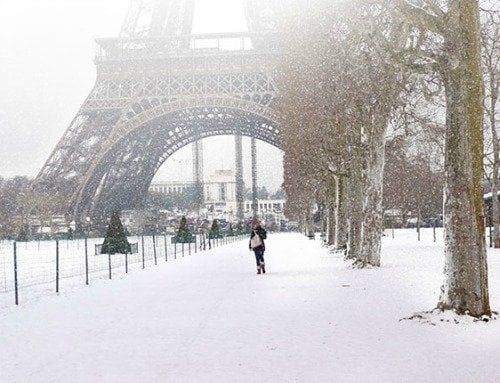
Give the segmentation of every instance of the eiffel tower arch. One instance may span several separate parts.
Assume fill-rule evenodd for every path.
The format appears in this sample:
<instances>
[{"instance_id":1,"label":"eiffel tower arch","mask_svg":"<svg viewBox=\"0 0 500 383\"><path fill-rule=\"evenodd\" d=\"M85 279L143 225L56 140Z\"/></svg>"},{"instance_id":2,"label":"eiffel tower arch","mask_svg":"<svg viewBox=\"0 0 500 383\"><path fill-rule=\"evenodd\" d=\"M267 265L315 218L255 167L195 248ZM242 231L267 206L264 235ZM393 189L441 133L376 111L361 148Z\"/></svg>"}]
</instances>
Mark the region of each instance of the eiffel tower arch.
<instances>
[{"instance_id":1,"label":"eiffel tower arch","mask_svg":"<svg viewBox=\"0 0 500 383\"><path fill-rule=\"evenodd\" d=\"M192 35L194 0L133 0L118 38L97 39L98 53L96 58L97 76L94 87L35 180L35 188L58 194L62 210L79 224L86 215L101 220L112 210L133 207L141 203L155 174L168 157L184 146L209 136L224 135L240 135L256 138L281 149L279 129L280 118L274 107L277 91L273 78L279 61L279 51L273 23L271 1L245 0L245 8L249 33L236 33Z\"/></svg>"}]
</instances>

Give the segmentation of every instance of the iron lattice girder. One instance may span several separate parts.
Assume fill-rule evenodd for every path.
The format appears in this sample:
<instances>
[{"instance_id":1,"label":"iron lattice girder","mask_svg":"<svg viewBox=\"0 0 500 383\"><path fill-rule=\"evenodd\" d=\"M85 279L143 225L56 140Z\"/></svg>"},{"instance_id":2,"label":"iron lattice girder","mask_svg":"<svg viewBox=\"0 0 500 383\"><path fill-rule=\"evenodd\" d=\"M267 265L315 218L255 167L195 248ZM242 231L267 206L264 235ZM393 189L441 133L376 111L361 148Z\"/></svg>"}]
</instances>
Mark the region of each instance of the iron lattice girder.
<instances>
[{"instance_id":1,"label":"iron lattice girder","mask_svg":"<svg viewBox=\"0 0 500 383\"><path fill-rule=\"evenodd\" d=\"M279 34L270 31L263 33L240 32L236 33L220 33L189 35L175 37L119 38L100 38L96 40L98 47L96 59L96 64L108 64L108 68L119 68L119 64L124 65L131 64L135 65L139 64L154 65L161 61L165 64L175 69L181 60L185 63L196 62L201 58L219 59L219 61L229 61L232 56L246 57L267 54L276 54L280 52ZM266 42L257 47L255 41ZM182 66L177 69L183 70Z\"/></svg>"},{"instance_id":2,"label":"iron lattice girder","mask_svg":"<svg viewBox=\"0 0 500 383\"><path fill-rule=\"evenodd\" d=\"M279 56L278 51L250 51L241 50L234 52L222 52L208 53L204 51L185 55L181 54L176 54L166 57L153 56L146 60L141 52L141 60L122 58L118 60L113 59L98 60L98 78L96 84L85 106L86 108L121 107L133 97L152 96L167 98L183 95L214 94L246 95L265 90L275 92L276 88L273 82L273 76L278 64ZM112 102L107 105L105 101Z\"/></svg>"},{"instance_id":3,"label":"iron lattice girder","mask_svg":"<svg viewBox=\"0 0 500 383\"><path fill-rule=\"evenodd\" d=\"M148 137L146 127L152 127L166 134L163 138L165 145L162 150L164 156L159 156L153 171L148 172L152 177L163 161L176 151L195 140L216 135L240 134L260 139L281 149L278 126L279 120L277 113L268 107L249 101L233 98L190 98L159 106L143 112L135 116L121 125L117 125L106 141L102 144L100 152L93 160L80 187L76 191L72 199L72 205L77 206L77 214L81 216L83 207L88 206L95 193L91 190L96 190L106 169L113 167L128 167L129 163L116 154L125 141L133 137L136 142L141 142L137 139L142 136ZM147 145L141 144L142 151L147 155ZM161 142L160 137L156 137L154 142ZM142 161L142 163L155 163L150 161Z\"/></svg>"},{"instance_id":4,"label":"iron lattice girder","mask_svg":"<svg viewBox=\"0 0 500 383\"><path fill-rule=\"evenodd\" d=\"M220 95L235 98L232 102L233 107L248 109L247 104L258 103L271 107L277 90L272 75L276 61L276 56L267 57L267 60L260 61L253 55L244 55L252 58L251 63L238 67L237 73L228 73L214 74L212 69L217 68L227 71L227 67L211 66L207 73L193 73L193 67L184 65L174 74L171 70L159 69L158 65L146 66L139 72L127 62L119 66L124 73L116 75L99 74L96 85L84 104L79 114L61 140L53 154L40 173L40 177L61 178L67 179L80 176L88 169L89 162L118 122L120 116L126 120L161 105L176 106L180 97L199 95L200 96ZM209 97L194 105L204 105L206 101L212 102ZM228 105L226 99L212 104ZM253 105L255 113L261 112L257 106ZM241 106L237 99L242 99L245 106ZM103 69L100 73L108 73ZM159 66L164 69L169 66ZM278 117L272 116L273 121ZM167 113L171 110L163 110ZM249 71L253 68L254 72Z\"/></svg>"},{"instance_id":5,"label":"iron lattice girder","mask_svg":"<svg viewBox=\"0 0 500 383\"><path fill-rule=\"evenodd\" d=\"M97 59L97 76L96 85L38 176L36 183L57 189L68 202L66 209L77 221L86 215L106 214L110 209L128 207L138 204L147 191L148 186L157 170L170 155L191 142L214 135L240 134L260 139L280 148L279 129L279 114L272 108L277 91L273 78L280 57L273 44L265 48L245 49L245 41L255 41L255 34L231 34L229 38L236 38L244 49L225 52L217 41L217 49L190 49L181 43L187 41L194 43L215 37L213 35L171 39L107 39L101 42L101 51ZM216 35L217 39L228 38L228 34Z\"/></svg>"},{"instance_id":6,"label":"iron lattice girder","mask_svg":"<svg viewBox=\"0 0 500 383\"><path fill-rule=\"evenodd\" d=\"M184 35L192 33L195 3L195 0L132 0L129 10L121 29L120 36L125 37L142 37ZM274 0L245 0L243 1L247 25L249 31L264 31L275 30L275 17L279 4Z\"/></svg>"},{"instance_id":7,"label":"iron lattice girder","mask_svg":"<svg viewBox=\"0 0 500 383\"><path fill-rule=\"evenodd\" d=\"M192 96L226 96L248 100L265 105L270 105L276 94L276 86L273 79L268 73L262 72L255 73L241 73L216 75L208 74L187 75L170 77L166 76L135 78L108 78L100 80L81 109L89 112L94 110L113 109L119 108L123 109L128 107L127 116L134 115L144 110L163 104L167 104L181 97ZM130 101L134 99L138 101L131 105Z\"/></svg>"},{"instance_id":8,"label":"iron lattice girder","mask_svg":"<svg viewBox=\"0 0 500 383\"><path fill-rule=\"evenodd\" d=\"M132 0L129 10L121 29L120 36L125 37L140 37L163 36L170 36L190 34L192 32L195 0Z\"/></svg>"},{"instance_id":9,"label":"iron lattice girder","mask_svg":"<svg viewBox=\"0 0 500 383\"><path fill-rule=\"evenodd\" d=\"M86 215L94 215L93 211L101 211L104 205L110 207L117 204L111 202L120 196L125 202L137 203L132 194L143 191L130 188L130 182L119 182L126 175L130 178L147 176L147 180L142 178L148 184L161 164L165 159L183 146L195 140L215 135L240 134L258 138L280 148L278 124L279 116L270 106L259 104L251 100L228 96L224 97L186 97L155 106L155 102L127 104L127 108L120 111L115 109L87 111L82 107L83 114L75 120L75 124L80 124L77 128L69 130L38 178L69 185L68 193L74 191L68 209L77 213L77 218ZM146 169L134 171L129 158L116 154L123 142L124 137L133 136L133 132L155 123L171 127L160 154L156 154L157 161L145 161L145 157L136 157L138 163L149 164ZM104 169L121 168L127 170L108 173ZM114 183L115 187L109 188L109 192L99 192L99 184L103 190ZM139 145L143 152L150 150L147 144ZM160 122L165 115L169 117ZM94 198L99 202L91 203Z\"/></svg>"},{"instance_id":10,"label":"iron lattice girder","mask_svg":"<svg viewBox=\"0 0 500 383\"><path fill-rule=\"evenodd\" d=\"M216 135L229 135L240 134L257 138L276 146L281 147L276 128L267 118L229 108L186 108L179 113L173 113L169 115L162 115L141 125L137 129L132 130L117 143L97 165L78 197L78 214L82 215L84 210L93 202L93 209L99 210L124 207L119 204L126 204L133 200L137 194L144 195L155 173L167 158L181 148L199 139ZM141 179L140 185L131 188L130 179ZM91 192L98 184L102 184L97 194ZM121 201L113 202L120 195ZM146 152L143 147L149 148ZM121 191L123 188L129 192Z\"/></svg>"},{"instance_id":11,"label":"iron lattice girder","mask_svg":"<svg viewBox=\"0 0 500 383\"><path fill-rule=\"evenodd\" d=\"M102 144L119 119L120 114L115 111L102 111L104 112L84 113L79 113L61 139L36 179L47 182L68 181L84 174L95 155L101 148Z\"/></svg>"},{"instance_id":12,"label":"iron lattice girder","mask_svg":"<svg viewBox=\"0 0 500 383\"><path fill-rule=\"evenodd\" d=\"M224 94L233 96L269 93L274 95L276 88L272 79L264 71L254 73L220 74L212 75L202 74L179 76L170 76L134 78L110 78L101 80L92 92L84 107L86 109L93 109L91 101L120 99L124 101L136 97L162 97L166 98L182 96L207 95L219 95Z\"/></svg>"}]
</instances>

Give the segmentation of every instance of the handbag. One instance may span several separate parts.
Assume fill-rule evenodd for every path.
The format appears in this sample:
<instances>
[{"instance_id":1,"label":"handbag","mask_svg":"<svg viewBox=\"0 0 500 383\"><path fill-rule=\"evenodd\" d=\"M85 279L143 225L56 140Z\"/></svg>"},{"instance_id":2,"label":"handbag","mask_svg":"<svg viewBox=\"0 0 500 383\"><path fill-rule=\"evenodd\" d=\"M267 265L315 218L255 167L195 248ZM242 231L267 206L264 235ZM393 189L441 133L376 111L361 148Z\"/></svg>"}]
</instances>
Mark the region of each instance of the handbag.
<instances>
[{"instance_id":1,"label":"handbag","mask_svg":"<svg viewBox=\"0 0 500 383\"><path fill-rule=\"evenodd\" d=\"M254 231L254 236L251 238L250 243L250 247L253 249L257 247L262 245L262 240L258 234Z\"/></svg>"}]
</instances>

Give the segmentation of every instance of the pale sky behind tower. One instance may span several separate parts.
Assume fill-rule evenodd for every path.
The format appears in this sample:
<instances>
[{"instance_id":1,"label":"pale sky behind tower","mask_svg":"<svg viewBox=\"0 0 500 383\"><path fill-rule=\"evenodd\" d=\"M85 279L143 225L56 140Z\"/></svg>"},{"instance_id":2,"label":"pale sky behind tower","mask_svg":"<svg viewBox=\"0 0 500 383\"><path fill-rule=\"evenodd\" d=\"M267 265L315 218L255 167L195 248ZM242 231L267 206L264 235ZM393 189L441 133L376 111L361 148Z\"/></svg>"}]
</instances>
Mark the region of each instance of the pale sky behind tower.
<instances>
[{"instance_id":1,"label":"pale sky behind tower","mask_svg":"<svg viewBox=\"0 0 500 383\"><path fill-rule=\"evenodd\" d=\"M93 86L95 81L95 38L117 36L129 6L129 0L0 0L0 176L7 178L19 175L35 177L64 133ZM246 24L241 0L197 0L193 33L246 31ZM234 137L211 137L204 140L205 178L218 169L234 169ZM259 183L274 191L282 184L282 152L269 145L259 141L258 146ZM156 175L155 180L183 181L192 179L191 146L187 146L170 157ZM244 138L244 177L246 184L250 186L250 138Z\"/></svg>"}]
</instances>

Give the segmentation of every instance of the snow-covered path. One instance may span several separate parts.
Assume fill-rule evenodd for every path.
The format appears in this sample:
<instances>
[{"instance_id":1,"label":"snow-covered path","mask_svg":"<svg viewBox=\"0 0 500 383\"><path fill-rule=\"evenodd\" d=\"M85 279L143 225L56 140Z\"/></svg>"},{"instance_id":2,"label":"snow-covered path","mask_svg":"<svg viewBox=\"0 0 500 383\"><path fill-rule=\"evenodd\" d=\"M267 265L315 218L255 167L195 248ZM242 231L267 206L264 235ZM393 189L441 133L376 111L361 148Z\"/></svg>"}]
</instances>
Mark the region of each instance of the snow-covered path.
<instances>
[{"instance_id":1,"label":"snow-covered path","mask_svg":"<svg viewBox=\"0 0 500 383\"><path fill-rule=\"evenodd\" d=\"M46 296L27 305L0 311L0 382L332 382L500 382L500 320L489 323L440 323L436 326L413 321L398 321L416 311L430 309L436 304L442 271L441 245L432 243L429 232L420 243L412 231L398 231L395 239L384 238L383 255L384 266L378 270L351 270L340 256L330 254L316 241L311 241L298 234L272 234L266 244L267 275L256 275L253 256L248 250L246 242L237 243L133 273L113 281L99 280L91 285L54 296ZM500 309L500 252L490 254L490 283L492 308Z\"/></svg>"}]
</instances>

